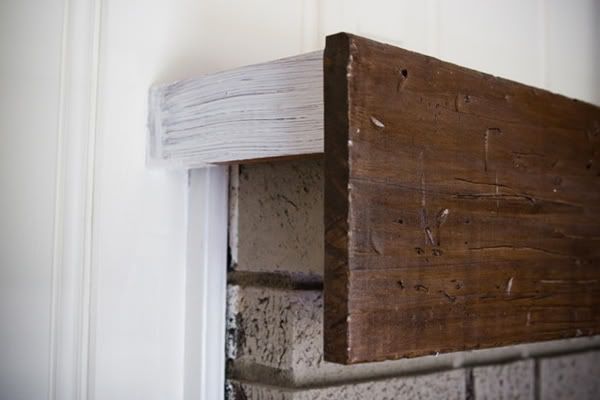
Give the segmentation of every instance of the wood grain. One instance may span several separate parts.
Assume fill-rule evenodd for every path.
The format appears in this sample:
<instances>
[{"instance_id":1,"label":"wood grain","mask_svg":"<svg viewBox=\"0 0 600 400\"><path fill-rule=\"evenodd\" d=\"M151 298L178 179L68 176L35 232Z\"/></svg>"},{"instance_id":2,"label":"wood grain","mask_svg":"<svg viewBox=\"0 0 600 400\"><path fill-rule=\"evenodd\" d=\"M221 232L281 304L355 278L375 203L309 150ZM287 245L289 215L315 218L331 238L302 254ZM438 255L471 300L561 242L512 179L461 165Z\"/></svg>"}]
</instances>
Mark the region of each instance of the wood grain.
<instances>
[{"instance_id":1,"label":"wood grain","mask_svg":"<svg viewBox=\"0 0 600 400\"><path fill-rule=\"evenodd\" d=\"M600 109L578 101L355 36L340 34L328 37L324 58L325 144L325 359L341 363L374 361L600 333Z\"/></svg>"}]
</instances>

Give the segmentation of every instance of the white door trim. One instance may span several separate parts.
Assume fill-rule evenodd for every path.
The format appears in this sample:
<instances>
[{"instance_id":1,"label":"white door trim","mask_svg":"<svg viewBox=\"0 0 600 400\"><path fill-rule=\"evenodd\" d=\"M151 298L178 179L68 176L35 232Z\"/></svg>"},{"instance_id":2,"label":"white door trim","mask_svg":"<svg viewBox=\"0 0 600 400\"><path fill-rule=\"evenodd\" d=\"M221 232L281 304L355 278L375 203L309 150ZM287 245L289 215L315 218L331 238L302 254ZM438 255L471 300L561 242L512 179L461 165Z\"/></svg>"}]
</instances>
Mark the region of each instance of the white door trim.
<instances>
[{"instance_id":1,"label":"white door trim","mask_svg":"<svg viewBox=\"0 0 600 400\"><path fill-rule=\"evenodd\" d=\"M95 293L96 277L93 233L94 219L94 204L99 76L103 0L65 0L61 51L59 112L57 118L57 163L55 188L54 233L51 298L49 376L48 400L86 400L94 398L95 355ZM225 376L225 325L228 215L228 167L211 166L206 168L189 170L187 257L185 305L185 323L183 399L188 400L211 400L224 398Z\"/></svg>"},{"instance_id":2,"label":"white door trim","mask_svg":"<svg viewBox=\"0 0 600 400\"><path fill-rule=\"evenodd\" d=\"M48 399L74 400L90 398L91 389L90 380L93 376L92 342L93 330L89 328L93 320L93 285L92 240L97 106L102 0L65 0L64 6L60 72L59 109L57 119L57 164L55 186L54 234L51 290L50 331L49 382Z\"/></svg>"},{"instance_id":3,"label":"white door trim","mask_svg":"<svg viewBox=\"0 0 600 400\"><path fill-rule=\"evenodd\" d=\"M184 363L184 400L211 400L224 398L225 376L225 326L227 274L228 212L228 166L209 166L199 169L189 170L187 218L188 224L186 274Z\"/></svg>"}]
</instances>

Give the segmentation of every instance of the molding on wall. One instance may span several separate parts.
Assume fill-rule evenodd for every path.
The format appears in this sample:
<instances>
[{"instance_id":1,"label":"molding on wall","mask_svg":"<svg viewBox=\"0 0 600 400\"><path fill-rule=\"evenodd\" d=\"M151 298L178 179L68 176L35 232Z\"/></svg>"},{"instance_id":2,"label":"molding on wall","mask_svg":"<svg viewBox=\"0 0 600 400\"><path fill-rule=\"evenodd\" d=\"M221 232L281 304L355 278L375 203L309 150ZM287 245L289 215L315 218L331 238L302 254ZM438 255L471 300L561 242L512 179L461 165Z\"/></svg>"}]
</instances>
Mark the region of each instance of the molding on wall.
<instances>
[{"instance_id":1,"label":"molding on wall","mask_svg":"<svg viewBox=\"0 0 600 400\"><path fill-rule=\"evenodd\" d=\"M57 118L57 162L55 189L54 233L51 299L49 375L48 400L90 399L90 372L93 368L91 345L92 331L89 326L93 320L93 289L92 238L95 152L99 54L101 23L102 0L65 0L62 37L59 100L59 110Z\"/></svg>"},{"instance_id":2,"label":"molding on wall","mask_svg":"<svg viewBox=\"0 0 600 400\"><path fill-rule=\"evenodd\" d=\"M225 316L227 275L228 211L228 166L212 166L200 169L189 170L187 218L188 223L185 310L184 377L184 400L208 400L224 398L225 372Z\"/></svg>"}]
</instances>

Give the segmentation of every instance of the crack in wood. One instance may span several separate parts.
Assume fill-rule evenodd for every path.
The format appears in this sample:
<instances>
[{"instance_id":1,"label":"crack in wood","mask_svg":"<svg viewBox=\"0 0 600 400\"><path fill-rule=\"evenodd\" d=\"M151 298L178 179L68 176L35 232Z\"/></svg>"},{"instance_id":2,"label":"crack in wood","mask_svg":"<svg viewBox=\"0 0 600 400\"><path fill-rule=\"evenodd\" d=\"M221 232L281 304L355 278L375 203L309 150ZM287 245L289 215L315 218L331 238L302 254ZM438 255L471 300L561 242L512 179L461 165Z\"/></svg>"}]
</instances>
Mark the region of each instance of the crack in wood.
<instances>
[{"instance_id":1,"label":"crack in wood","mask_svg":"<svg viewBox=\"0 0 600 400\"><path fill-rule=\"evenodd\" d=\"M526 246L502 245L495 245L493 246L469 247L468 250L473 251L499 250L525 250L542 252L547 254L564 257L570 257L570 255L552 251L545 249L536 247Z\"/></svg>"}]
</instances>

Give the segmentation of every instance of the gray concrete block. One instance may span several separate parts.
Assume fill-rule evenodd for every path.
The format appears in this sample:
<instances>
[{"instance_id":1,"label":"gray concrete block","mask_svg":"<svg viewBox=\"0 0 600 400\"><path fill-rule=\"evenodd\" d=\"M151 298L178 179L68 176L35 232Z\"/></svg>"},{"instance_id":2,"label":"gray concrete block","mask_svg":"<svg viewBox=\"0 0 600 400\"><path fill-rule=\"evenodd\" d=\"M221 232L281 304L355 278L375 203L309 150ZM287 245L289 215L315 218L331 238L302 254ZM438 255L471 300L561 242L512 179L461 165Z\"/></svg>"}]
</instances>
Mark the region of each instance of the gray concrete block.
<instances>
[{"instance_id":1,"label":"gray concrete block","mask_svg":"<svg viewBox=\"0 0 600 400\"><path fill-rule=\"evenodd\" d=\"M246 380L274 383L291 386L334 384L342 381L372 379L436 369L449 369L455 367L455 357L451 355L430 356L411 359L346 366L323 361L323 305L322 292L318 290L294 290L259 287L243 287L230 285L228 291L228 331L229 335L227 355L230 361L230 377Z\"/></svg>"},{"instance_id":2,"label":"gray concrete block","mask_svg":"<svg viewBox=\"0 0 600 400\"><path fill-rule=\"evenodd\" d=\"M477 367L473 368L472 373L473 395L474 400L533 400L535 397L535 364L534 360L523 360L515 362L489 366Z\"/></svg>"},{"instance_id":3,"label":"gray concrete block","mask_svg":"<svg viewBox=\"0 0 600 400\"><path fill-rule=\"evenodd\" d=\"M352 383L320 388L298 389L287 389L278 387L236 382L230 382L229 400L329 400L333 399L356 400L392 400L401 399L432 400L436 399L453 400L462 400L466 397L465 378L465 372L462 368L457 370L409 377L393 378L357 383Z\"/></svg>"},{"instance_id":4,"label":"gray concrete block","mask_svg":"<svg viewBox=\"0 0 600 400\"><path fill-rule=\"evenodd\" d=\"M564 399L575 400L595 400L600 399L600 350L570 355L540 359L539 361L539 391L541 400L560 400Z\"/></svg>"},{"instance_id":5,"label":"gray concrete block","mask_svg":"<svg viewBox=\"0 0 600 400\"><path fill-rule=\"evenodd\" d=\"M230 285L228 289L228 327L227 356L233 363L232 373L246 379L282 382L296 384L306 383L307 379L319 380L318 369L322 367L322 354L320 350L322 345L322 292L317 290L290 290L259 287L243 287Z\"/></svg>"},{"instance_id":6,"label":"gray concrete block","mask_svg":"<svg viewBox=\"0 0 600 400\"><path fill-rule=\"evenodd\" d=\"M422 373L434 370L450 369L472 364L486 364L501 363L521 357L533 357L551 352L583 349L600 345L600 337L575 339L427 356L409 359L346 366L327 362L323 358L323 300L321 290L296 290L255 286L230 285L228 291L228 357L230 361L230 377L246 380L274 383L286 386L333 384L346 381L371 379ZM493 384L480 375L480 393ZM525 382L506 379L504 384L508 388ZM500 368L498 374L509 373L509 369ZM525 361L524 368L530 365Z\"/></svg>"},{"instance_id":7,"label":"gray concrete block","mask_svg":"<svg viewBox=\"0 0 600 400\"><path fill-rule=\"evenodd\" d=\"M230 195L230 247L234 269L241 271L272 272L284 271L316 275L322 276L324 255L323 198L323 183L322 162L318 160L295 160L243 165L232 169Z\"/></svg>"}]
</instances>

